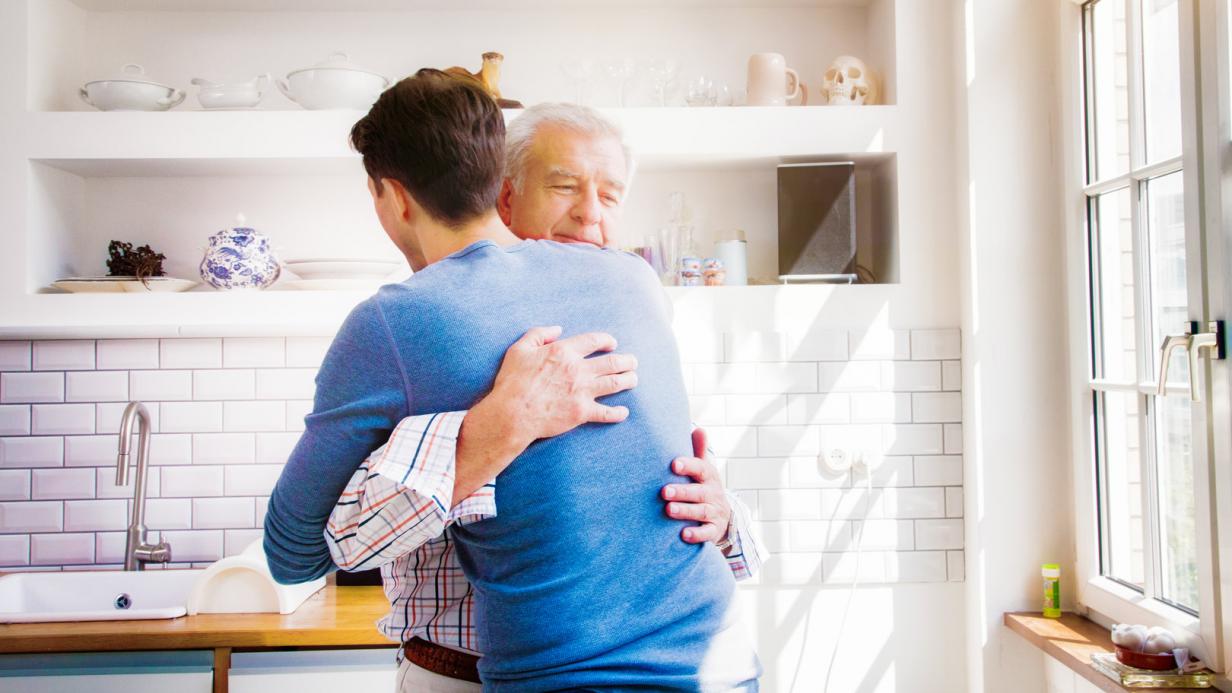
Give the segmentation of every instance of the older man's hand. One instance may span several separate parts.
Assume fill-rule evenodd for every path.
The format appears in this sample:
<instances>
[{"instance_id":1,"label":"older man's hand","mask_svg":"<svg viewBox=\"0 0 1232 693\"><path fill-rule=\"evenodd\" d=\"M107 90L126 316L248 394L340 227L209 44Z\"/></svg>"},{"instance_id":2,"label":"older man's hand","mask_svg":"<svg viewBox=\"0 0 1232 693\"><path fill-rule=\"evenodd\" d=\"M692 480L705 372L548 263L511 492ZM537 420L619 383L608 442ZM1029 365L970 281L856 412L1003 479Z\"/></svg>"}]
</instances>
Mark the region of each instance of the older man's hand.
<instances>
[{"instance_id":1,"label":"older man's hand","mask_svg":"<svg viewBox=\"0 0 1232 693\"><path fill-rule=\"evenodd\" d=\"M700 525L683 528L681 538L687 543L699 543L707 541L718 541L727 535L732 513L716 467L705 458L705 432L698 428L693 431L692 438L694 457L683 457L673 460L672 469L674 473L692 478L693 483L665 485L662 491L662 498L667 502L666 513L674 519L697 521Z\"/></svg>"}]
</instances>

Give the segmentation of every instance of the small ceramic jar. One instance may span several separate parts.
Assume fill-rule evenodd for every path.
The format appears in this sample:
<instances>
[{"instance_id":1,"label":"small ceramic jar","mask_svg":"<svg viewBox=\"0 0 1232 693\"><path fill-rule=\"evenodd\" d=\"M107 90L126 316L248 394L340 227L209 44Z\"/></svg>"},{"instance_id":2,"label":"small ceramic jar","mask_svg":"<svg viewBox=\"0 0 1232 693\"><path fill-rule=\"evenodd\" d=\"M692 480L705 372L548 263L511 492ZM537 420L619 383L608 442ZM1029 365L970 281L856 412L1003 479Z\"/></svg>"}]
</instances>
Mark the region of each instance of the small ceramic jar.
<instances>
[{"instance_id":1,"label":"small ceramic jar","mask_svg":"<svg viewBox=\"0 0 1232 693\"><path fill-rule=\"evenodd\" d=\"M224 229L210 236L208 248L200 265L200 274L205 282L219 289L264 289L276 281L280 273L280 264L270 249L269 238L251 228L243 226L244 218L239 215L236 228Z\"/></svg>"}]
</instances>

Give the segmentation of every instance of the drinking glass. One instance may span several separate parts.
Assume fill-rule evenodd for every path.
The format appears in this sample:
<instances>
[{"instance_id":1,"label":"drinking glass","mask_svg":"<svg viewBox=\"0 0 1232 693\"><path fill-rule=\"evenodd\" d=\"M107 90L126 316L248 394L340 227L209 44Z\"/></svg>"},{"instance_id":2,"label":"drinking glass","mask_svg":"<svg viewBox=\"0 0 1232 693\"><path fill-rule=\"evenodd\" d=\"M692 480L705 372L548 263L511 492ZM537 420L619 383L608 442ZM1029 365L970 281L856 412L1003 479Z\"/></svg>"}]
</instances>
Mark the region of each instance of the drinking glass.
<instances>
[{"instance_id":1,"label":"drinking glass","mask_svg":"<svg viewBox=\"0 0 1232 693\"><path fill-rule=\"evenodd\" d=\"M575 90L575 102L579 105L585 105L588 98L588 90L594 74L594 62L587 59L567 59L561 63L561 71Z\"/></svg>"},{"instance_id":2,"label":"drinking glass","mask_svg":"<svg viewBox=\"0 0 1232 693\"><path fill-rule=\"evenodd\" d=\"M666 89L668 85L675 77L678 66L676 61L672 59L658 59L650 61L647 65L647 72L653 84L660 106L666 106Z\"/></svg>"},{"instance_id":3,"label":"drinking glass","mask_svg":"<svg viewBox=\"0 0 1232 693\"><path fill-rule=\"evenodd\" d=\"M616 83L618 100L618 107L626 107L626 85L634 70L635 64L634 59L627 58L614 58L605 60L602 65L603 71L609 79Z\"/></svg>"}]
</instances>

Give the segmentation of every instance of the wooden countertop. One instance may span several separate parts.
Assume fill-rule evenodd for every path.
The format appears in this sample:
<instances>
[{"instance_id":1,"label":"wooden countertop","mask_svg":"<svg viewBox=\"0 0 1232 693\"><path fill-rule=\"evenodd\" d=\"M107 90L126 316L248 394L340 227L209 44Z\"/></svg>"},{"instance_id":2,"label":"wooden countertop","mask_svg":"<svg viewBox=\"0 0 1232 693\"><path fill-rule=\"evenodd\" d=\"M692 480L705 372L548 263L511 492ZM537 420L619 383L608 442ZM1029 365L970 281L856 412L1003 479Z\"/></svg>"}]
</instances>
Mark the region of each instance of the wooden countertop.
<instances>
[{"instance_id":1,"label":"wooden countertop","mask_svg":"<svg viewBox=\"0 0 1232 693\"><path fill-rule=\"evenodd\" d=\"M327 647L397 646L378 632L375 622L389 611L389 603L380 587L338 586L328 585L291 614L208 614L160 620L104 621L0 625L0 653L31 653L232 648Z\"/></svg>"},{"instance_id":2,"label":"wooden countertop","mask_svg":"<svg viewBox=\"0 0 1232 693\"><path fill-rule=\"evenodd\" d=\"M1090 655L1101 652L1113 652L1113 647L1108 630L1080 615L1066 612L1059 618L1045 618L1038 612L1010 612L1004 614L1003 622L1006 626L1026 639L1031 643L1070 668L1100 689L1112 693L1122 693L1129 690L1095 670L1090 663ZM1175 688L1171 691L1210 691L1214 689Z\"/></svg>"}]
</instances>

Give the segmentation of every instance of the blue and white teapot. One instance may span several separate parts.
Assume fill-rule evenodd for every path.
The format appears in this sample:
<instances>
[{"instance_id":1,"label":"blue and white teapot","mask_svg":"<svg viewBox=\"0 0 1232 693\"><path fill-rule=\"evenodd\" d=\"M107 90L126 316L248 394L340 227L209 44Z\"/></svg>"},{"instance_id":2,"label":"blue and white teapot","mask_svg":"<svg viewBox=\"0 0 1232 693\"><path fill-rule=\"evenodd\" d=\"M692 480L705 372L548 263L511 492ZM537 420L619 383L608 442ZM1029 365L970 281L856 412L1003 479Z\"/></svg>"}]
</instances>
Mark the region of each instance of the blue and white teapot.
<instances>
[{"instance_id":1,"label":"blue and white teapot","mask_svg":"<svg viewBox=\"0 0 1232 693\"><path fill-rule=\"evenodd\" d=\"M251 228L244 226L245 218L240 214L235 228L221 230L209 237L209 246L200 265L200 274L205 282L219 289L262 289L271 285L279 277L281 266L270 249L269 238Z\"/></svg>"}]
</instances>

